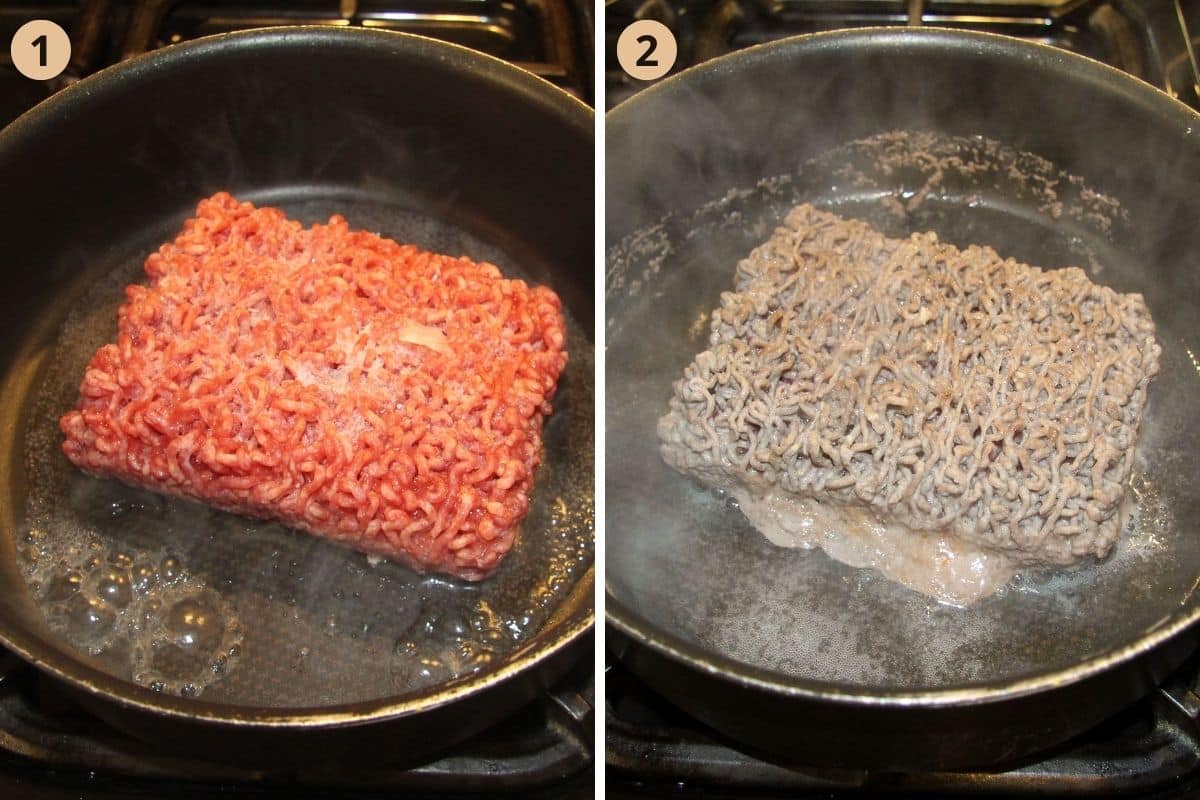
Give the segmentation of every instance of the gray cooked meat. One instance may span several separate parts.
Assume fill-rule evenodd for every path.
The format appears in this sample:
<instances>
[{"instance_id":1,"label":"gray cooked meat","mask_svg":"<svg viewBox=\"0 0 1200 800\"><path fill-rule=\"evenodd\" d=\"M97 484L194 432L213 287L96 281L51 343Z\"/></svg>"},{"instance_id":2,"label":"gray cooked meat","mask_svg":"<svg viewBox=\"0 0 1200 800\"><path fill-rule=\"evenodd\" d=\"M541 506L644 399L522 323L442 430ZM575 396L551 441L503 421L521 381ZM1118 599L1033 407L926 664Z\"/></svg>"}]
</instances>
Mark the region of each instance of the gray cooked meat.
<instances>
[{"instance_id":1,"label":"gray cooked meat","mask_svg":"<svg viewBox=\"0 0 1200 800\"><path fill-rule=\"evenodd\" d=\"M677 470L732 493L755 525L777 543L822 548L846 563L875 566L900 582L950 602L967 604L993 591L1023 565L1069 565L1109 553L1124 522L1126 486L1149 383L1158 370L1159 349L1144 298L1093 284L1080 268L1044 270L1001 257L988 247L955 248L927 232L904 239L887 238L869 226L803 205L793 210L772 237L738 265L734 291L724 293L712 316L709 346L685 369L658 429L664 459Z\"/></svg>"}]
</instances>

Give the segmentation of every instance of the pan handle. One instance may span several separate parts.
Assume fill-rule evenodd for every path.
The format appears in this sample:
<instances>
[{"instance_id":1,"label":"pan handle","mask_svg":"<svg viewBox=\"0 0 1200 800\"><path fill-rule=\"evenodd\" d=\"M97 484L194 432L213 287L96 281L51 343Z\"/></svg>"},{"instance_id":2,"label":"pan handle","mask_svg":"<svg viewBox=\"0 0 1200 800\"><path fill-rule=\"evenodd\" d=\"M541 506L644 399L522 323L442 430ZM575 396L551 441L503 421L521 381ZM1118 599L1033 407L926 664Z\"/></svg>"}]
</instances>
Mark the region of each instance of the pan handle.
<instances>
[{"instance_id":1,"label":"pan handle","mask_svg":"<svg viewBox=\"0 0 1200 800\"><path fill-rule=\"evenodd\" d=\"M588 696L590 692L581 692L572 687L571 681L549 690L544 698L544 708L547 720L563 739L590 762L594 757L593 731L594 723L594 698Z\"/></svg>"},{"instance_id":2,"label":"pan handle","mask_svg":"<svg viewBox=\"0 0 1200 800\"><path fill-rule=\"evenodd\" d=\"M1195 725L1200 721L1200 697L1193 688L1181 686L1163 686L1158 689L1159 694L1168 701L1171 706L1184 715Z\"/></svg>"},{"instance_id":3,"label":"pan handle","mask_svg":"<svg viewBox=\"0 0 1200 800\"><path fill-rule=\"evenodd\" d=\"M1200 668L1197 658L1192 658L1168 680L1159 686L1156 692L1171 712L1193 735L1200 736Z\"/></svg>"}]
</instances>

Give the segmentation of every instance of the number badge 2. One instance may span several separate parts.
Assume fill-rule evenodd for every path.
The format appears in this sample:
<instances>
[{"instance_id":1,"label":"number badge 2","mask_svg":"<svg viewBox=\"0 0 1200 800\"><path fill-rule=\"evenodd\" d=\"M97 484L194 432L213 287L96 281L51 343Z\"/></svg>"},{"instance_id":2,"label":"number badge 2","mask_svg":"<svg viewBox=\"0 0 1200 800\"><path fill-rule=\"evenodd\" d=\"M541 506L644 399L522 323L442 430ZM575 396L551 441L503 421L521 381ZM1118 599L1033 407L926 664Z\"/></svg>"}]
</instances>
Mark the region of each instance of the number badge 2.
<instances>
[{"instance_id":1,"label":"number badge 2","mask_svg":"<svg viewBox=\"0 0 1200 800\"><path fill-rule=\"evenodd\" d=\"M634 79L646 81L656 80L666 75L674 65L677 55L677 45L674 35L666 25L653 20L639 20L628 25L620 34L617 44L617 56L621 68Z\"/></svg>"}]
</instances>

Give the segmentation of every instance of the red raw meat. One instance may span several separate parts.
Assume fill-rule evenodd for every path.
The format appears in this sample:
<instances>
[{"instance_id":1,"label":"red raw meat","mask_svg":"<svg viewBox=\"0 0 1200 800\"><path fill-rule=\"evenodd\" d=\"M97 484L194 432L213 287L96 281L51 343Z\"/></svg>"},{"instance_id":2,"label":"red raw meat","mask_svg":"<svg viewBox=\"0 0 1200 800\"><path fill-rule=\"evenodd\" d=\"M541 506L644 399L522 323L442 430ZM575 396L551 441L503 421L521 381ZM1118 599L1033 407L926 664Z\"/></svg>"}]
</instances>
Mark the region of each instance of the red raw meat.
<instances>
[{"instance_id":1,"label":"red raw meat","mask_svg":"<svg viewBox=\"0 0 1200 800\"><path fill-rule=\"evenodd\" d=\"M100 347L86 369L76 410L62 416L63 452L86 471L249 516L273 519L363 551L472 580L488 576L512 547L518 525L527 512L534 471L540 460L542 423L567 360L561 303L552 290L504 278L494 265L434 254L366 232L352 231L340 215L307 230L273 208L258 208L222 192L202 202L175 241L164 245L144 263L150 285L130 285L120 311L118 342Z\"/></svg>"}]
</instances>

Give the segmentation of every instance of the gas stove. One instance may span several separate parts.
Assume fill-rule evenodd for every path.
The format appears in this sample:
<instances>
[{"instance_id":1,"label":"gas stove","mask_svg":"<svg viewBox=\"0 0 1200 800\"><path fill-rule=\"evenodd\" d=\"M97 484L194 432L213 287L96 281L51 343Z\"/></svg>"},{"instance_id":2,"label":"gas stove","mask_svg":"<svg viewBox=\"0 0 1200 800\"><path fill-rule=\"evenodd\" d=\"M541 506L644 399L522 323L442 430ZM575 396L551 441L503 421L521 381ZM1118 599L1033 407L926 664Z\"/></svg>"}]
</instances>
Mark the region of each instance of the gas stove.
<instances>
[{"instance_id":1,"label":"gas stove","mask_svg":"<svg viewBox=\"0 0 1200 800\"><path fill-rule=\"evenodd\" d=\"M935 26L975 30L1015 36L1067 49L1100 60L1149 82L1194 107L1200 108L1200 74L1194 53L1200 45L1200 3L1188 0L909 0L610 0L606 7L605 32L607 54L606 103L609 109L651 84L630 79L617 65L616 43L619 32L634 20L649 19L664 23L676 35L679 55L671 74L729 52L799 34L866 26Z\"/></svg>"},{"instance_id":2,"label":"gas stove","mask_svg":"<svg viewBox=\"0 0 1200 800\"><path fill-rule=\"evenodd\" d=\"M109 726L72 701L59 683L0 648L0 797L41 799L238 796L371 798L382 797L478 798L513 792L532 798L592 798L594 773L593 719L594 679L591 650L581 647L576 667L534 701L490 729L415 766L393 767L383 763L368 770L249 769L164 751ZM54 92L102 68L138 54L202 36L245 29L287 25L355 26L416 33L460 44L519 65L590 103L592 91L592 12L590 4L573 0L400 0L354 0L230 2L83 0L79 2L0 4L0 128ZM9 61L7 44L19 26L32 19L50 19L65 28L72 37L72 59L63 76L41 83L23 77Z\"/></svg>"}]
</instances>

